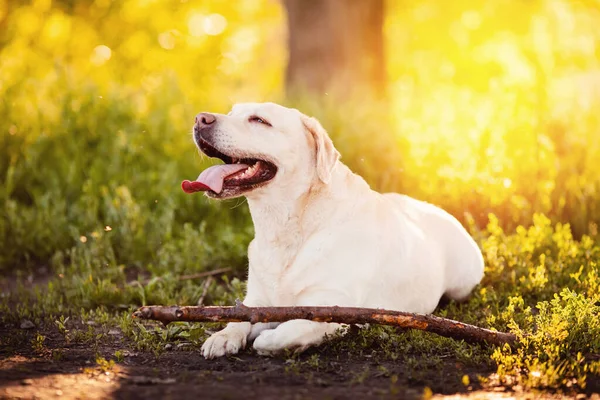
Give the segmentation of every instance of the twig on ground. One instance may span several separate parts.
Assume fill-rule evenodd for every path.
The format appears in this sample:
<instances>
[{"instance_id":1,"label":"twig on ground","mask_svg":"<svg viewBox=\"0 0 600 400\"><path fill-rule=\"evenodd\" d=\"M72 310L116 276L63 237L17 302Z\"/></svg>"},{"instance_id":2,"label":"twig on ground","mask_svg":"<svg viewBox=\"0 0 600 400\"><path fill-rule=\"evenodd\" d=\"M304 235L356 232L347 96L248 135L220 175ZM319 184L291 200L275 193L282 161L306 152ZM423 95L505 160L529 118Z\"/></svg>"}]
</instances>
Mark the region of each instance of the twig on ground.
<instances>
[{"instance_id":1,"label":"twig on ground","mask_svg":"<svg viewBox=\"0 0 600 400\"><path fill-rule=\"evenodd\" d=\"M212 277L212 276L224 273L231 271L231 268L225 267L226 268L214 269L216 270L207 271L199 273L177 276L177 280L181 281L185 280L196 279L206 277ZM162 277L155 278L151 278L145 279L141 281L136 280L128 282L128 285L140 284L140 283L144 285L149 283L153 279L162 280Z\"/></svg>"},{"instance_id":2,"label":"twig on ground","mask_svg":"<svg viewBox=\"0 0 600 400\"><path fill-rule=\"evenodd\" d=\"M133 317L156 320L166 324L176 321L201 322L234 322L247 321L252 323L265 322L283 322L295 319L303 319L322 322L333 322L349 324L380 324L427 331L443 336L472 343L479 343L486 342L494 345L515 344L516 338L515 334L494 331L487 329L436 316L378 309L333 306L329 307L248 307L236 300L236 306L232 307L162 306L143 306L133 313Z\"/></svg>"},{"instance_id":3,"label":"twig on ground","mask_svg":"<svg viewBox=\"0 0 600 400\"><path fill-rule=\"evenodd\" d=\"M185 280L201 278L220 274L231 271L231 268L227 267L224 268L216 269L215 270L198 273L195 274L183 275L179 277L178 276L178 280Z\"/></svg>"},{"instance_id":4,"label":"twig on ground","mask_svg":"<svg viewBox=\"0 0 600 400\"><path fill-rule=\"evenodd\" d=\"M211 284L213 282L214 278L210 275L205 281L202 288L202 292L197 302L197 306L202 306Z\"/></svg>"}]
</instances>

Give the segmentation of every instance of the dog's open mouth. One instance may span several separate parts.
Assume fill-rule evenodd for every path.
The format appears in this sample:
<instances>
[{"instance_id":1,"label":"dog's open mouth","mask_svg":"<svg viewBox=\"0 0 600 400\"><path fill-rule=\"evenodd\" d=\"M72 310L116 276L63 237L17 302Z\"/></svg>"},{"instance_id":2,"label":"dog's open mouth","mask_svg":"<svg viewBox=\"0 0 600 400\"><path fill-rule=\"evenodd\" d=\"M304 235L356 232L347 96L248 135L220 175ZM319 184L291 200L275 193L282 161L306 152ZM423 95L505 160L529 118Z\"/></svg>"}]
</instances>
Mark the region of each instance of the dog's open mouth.
<instances>
[{"instance_id":1,"label":"dog's open mouth","mask_svg":"<svg viewBox=\"0 0 600 400\"><path fill-rule=\"evenodd\" d=\"M215 157L221 159L225 164L217 165L210 167L202 172L195 181L186 180L182 182L182 189L187 193L192 193L200 191L207 191L211 197L232 197L256 188L264 184L273 179L277 171L277 167L271 162L264 160L252 158L235 158L222 153L202 138L198 138L198 143L201 150L210 157Z\"/></svg>"}]
</instances>

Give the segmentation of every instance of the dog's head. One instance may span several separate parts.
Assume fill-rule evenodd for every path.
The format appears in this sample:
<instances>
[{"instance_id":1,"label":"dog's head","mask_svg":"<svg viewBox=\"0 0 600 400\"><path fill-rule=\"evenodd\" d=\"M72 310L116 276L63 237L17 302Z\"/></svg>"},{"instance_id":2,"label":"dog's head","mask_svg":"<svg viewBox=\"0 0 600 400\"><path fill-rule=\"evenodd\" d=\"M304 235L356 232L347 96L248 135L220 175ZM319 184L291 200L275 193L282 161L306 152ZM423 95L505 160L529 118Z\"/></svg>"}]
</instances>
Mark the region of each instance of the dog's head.
<instances>
[{"instance_id":1,"label":"dog's head","mask_svg":"<svg viewBox=\"0 0 600 400\"><path fill-rule=\"evenodd\" d=\"M196 181L184 181L182 187L186 192L205 191L209 197L221 199L257 195L273 192L290 193L303 193L316 183L327 184L340 156L326 132L316 119L308 117L296 110L271 103L245 103L236 105L229 114L200 113L196 117L194 128L194 140L201 151L209 156L221 159L225 164L213 166L201 173Z\"/></svg>"}]
</instances>

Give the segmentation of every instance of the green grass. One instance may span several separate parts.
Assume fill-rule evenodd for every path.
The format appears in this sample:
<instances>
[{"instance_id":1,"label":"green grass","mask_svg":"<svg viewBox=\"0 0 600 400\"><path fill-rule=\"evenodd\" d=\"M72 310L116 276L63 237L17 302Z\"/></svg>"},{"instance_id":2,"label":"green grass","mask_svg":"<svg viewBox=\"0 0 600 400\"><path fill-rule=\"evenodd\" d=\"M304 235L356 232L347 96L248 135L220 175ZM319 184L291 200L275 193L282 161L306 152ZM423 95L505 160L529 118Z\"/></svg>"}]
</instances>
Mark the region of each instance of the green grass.
<instances>
[{"instance_id":1,"label":"green grass","mask_svg":"<svg viewBox=\"0 0 600 400\"><path fill-rule=\"evenodd\" d=\"M16 82L1 87L0 122L0 271L5 280L18 280L18 287L0 298L0 324L11 325L27 319L56 331L67 341L98 347L112 328L118 327L138 350L160 354L168 344L188 342L196 349L206 337L209 325L177 324L164 328L131 320L130 311L144 304L195 304L203 291L204 280L180 280L180 276L229 266L233 270L209 283L204 304L233 304L234 298L243 298L247 246L254 232L243 199L221 203L183 194L179 187L181 180L194 177L209 162L197 156L188 131L196 109L212 109L212 104L180 104L182 94L176 84L165 85L160 92L149 95L120 90L102 90L92 84L74 88L65 76L56 82L49 83L36 114L22 106L33 97L22 89L32 82ZM555 145L539 148L540 160L528 158L538 146L508 141L522 150L511 174L529 173L508 191L482 163L472 175L444 175L456 160L444 162L452 153L443 146L416 142L417 150L430 154L419 161L411 156L407 140L393 131L388 135L380 133L391 128L385 116L366 105L354 105L355 115L336 110L335 105L312 102L297 102L308 113L317 115L343 152L343 160L378 189L401 191L443 206L466 223L483 250L486 263L485 279L466 303L449 303L436 314L489 328L512 331L519 336L519 346L497 348L471 345L421 332L399 333L390 328L372 327L326 345L330 354L346 352L359 356L377 355L418 369L438 367L449 353L468 366L494 365L502 385L558 390L583 389L591 376L600 378L600 275L597 225L600 215L595 153L600 155L600 144L592 140L562 138L546 124L518 126L515 131L540 131ZM26 345L42 353L46 347L43 331L31 341L19 333L0 339L0 344L15 348ZM42 268L48 281L31 288L25 284L29 274L39 275ZM591 114L582 114L582 131L593 132L597 122ZM562 143L571 146L573 153L558 154ZM357 383L375 371L370 369L356 376ZM318 369L318 359L310 358L303 363ZM149 105L141 112L137 103L142 96ZM179 105L179 114L167 112L174 103ZM499 113L489 124L503 123Z\"/></svg>"}]
</instances>

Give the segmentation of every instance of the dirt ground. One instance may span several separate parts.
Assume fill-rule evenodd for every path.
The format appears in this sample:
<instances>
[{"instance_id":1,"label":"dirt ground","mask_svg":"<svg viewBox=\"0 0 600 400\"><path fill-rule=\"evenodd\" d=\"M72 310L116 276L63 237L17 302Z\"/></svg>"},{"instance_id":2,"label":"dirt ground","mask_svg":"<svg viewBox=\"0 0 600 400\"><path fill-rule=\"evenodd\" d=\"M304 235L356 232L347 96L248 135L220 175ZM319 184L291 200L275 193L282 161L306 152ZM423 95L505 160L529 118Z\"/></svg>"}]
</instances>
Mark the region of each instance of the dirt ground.
<instances>
[{"instance_id":1,"label":"dirt ground","mask_svg":"<svg viewBox=\"0 0 600 400\"><path fill-rule=\"evenodd\" d=\"M465 367L449 356L441 367L422 370L411 369L398 362L380 361L369 355L355 356L344 354L321 354L317 348L291 360L284 357L267 358L244 352L238 356L209 361L202 358L197 349L174 347L156 357L152 352L136 352L126 338L115 334L96 347L83 344L68 344L56 330L39 330L47 337L41 348L30 345L37 335L36 330L23 330L16 327L0 327L0 334L17 337L20 344L0 347L0 398L47 399L143 399L166 398L253 399L308 399L425 398L441 396L479 398L507 398L511 397L540 398L540 395L513 392L488 384L484 387L479 383L478 376L493 377L493 367L474 369ZM114 365L103 365L97 362L97 355L112 360L117 349L123 351L122 359ZM600 400L593 389L587 395ZM469 383L463 383L465 374L469 377ZM561 397L547 394L541 397Z\"/></svg>"}]
</instances>

